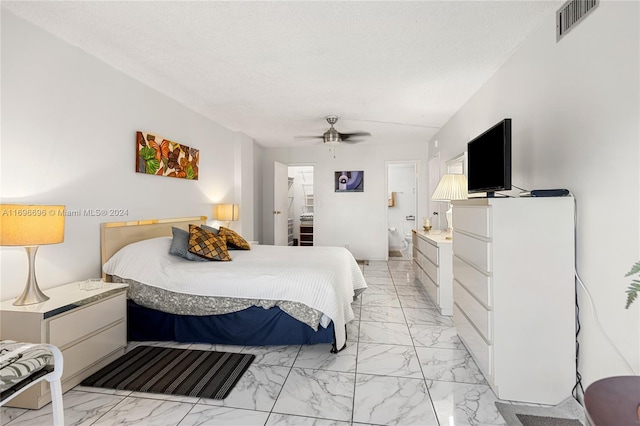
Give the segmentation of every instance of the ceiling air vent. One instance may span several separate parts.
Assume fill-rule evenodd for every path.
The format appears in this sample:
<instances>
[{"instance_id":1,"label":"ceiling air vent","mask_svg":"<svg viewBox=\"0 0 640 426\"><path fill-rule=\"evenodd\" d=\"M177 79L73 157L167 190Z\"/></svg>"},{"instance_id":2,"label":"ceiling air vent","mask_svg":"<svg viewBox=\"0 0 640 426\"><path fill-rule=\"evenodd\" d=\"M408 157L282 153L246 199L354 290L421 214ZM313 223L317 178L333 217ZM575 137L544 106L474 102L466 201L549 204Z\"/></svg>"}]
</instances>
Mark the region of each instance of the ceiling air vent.
<instances>
[{"instance_id":1,"label":"ceiling air vent","mask_svg":"<svg viewBox=\"0 0 640 426\"><path fill-rule=\"evenodd\" d=\"M556 13L556 28L557 42L598 6L600 0L568 0Z\"/></svg>"}]
</instances>

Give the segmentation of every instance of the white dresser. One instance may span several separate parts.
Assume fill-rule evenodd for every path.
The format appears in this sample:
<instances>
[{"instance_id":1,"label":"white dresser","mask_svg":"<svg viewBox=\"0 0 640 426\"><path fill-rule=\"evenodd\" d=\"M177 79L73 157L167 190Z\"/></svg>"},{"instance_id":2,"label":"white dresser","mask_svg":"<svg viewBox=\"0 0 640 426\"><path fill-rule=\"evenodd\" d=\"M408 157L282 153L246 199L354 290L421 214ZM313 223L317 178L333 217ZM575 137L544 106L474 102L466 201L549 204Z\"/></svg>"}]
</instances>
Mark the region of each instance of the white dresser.
<instances>
[{"instance_id":1,"label":"white dresser","mask_svg":"<svg viewBox=\"0 0 640 426\"><path fill-rule=\"evenodd\" d=\"M454 322L461 339L470 352L498 398L532 403L557 404L570 395L575 382L575 295L574 272L574 205L572 196L551 198L490 198L453 201L453 227Z\"/></svg>"},{"instance_id":2,"label":"white dresser","mask_svg":"<svg viewBox=\"0 0 640 426\"><path fill-rule=\"evenodd\" d=\"M449 235L444 232L438 235L413 230L413 263L415 275L435 303L442 315L452 316L453 311L452 266L452 240L445 238Z\"/></svg>"},{"instance_id":3,"label":"white dresser","mask_svg":"<svg viewBox=\"0 0 640 426\"><path fill-rule=\"evenodd\" d=\"M100 283L100 288L89 290L82 290L79 283L72 283L43 291L50 299L42 303L24 306L12 306L13 300L1 302L0 319L0 338L4 340L12 340L31 343L51 343L61 350L63 357L62 391L65 392L78 384L84 379L120 356L124 354L127 339L126 316L126 284ZM42 382L22 393L6 405L14 407L38 409L52 400L47 382Z\"/></svg>"}]
</instances>

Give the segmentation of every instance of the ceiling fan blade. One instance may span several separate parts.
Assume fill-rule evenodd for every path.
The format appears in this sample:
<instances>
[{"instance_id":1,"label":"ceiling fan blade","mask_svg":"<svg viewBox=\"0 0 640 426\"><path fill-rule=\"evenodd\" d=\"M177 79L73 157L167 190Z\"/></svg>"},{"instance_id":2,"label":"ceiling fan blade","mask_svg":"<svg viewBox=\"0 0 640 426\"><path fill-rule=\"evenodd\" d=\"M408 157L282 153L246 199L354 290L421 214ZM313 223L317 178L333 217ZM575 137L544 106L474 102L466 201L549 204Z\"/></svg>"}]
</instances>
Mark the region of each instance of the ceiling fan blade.
<instances>
[{"instance_id":1,"label":"ceiling fan blade","mask_svg":"<svg viewBox=\"0 0 640 426\"><path fill-rule=\"evenodd\" d=\"M359 143L364 141L364 139L345 139L341 142L343 143L352 144Z\"/></svg>"},{"instance_id":2,"label":"ceiling fan blade","mask_svg":"<svg viewBox=\"0 0 640 426\"><path fill-rule=\"evenodd\" d=\"M298 139L322 139L325 137L321 136L296 136L293 138Z\"/></svg>"},{"instance_id":3,"label":"ceiling fan blade","mask_svg":"<svg viewBox=\"0 0 640 426\"><path fill-rule=\"evenodd\" d=\"M354 137L369 137L372 135L368 132L354 132L350 133L340 133L340 135L341 139L345 141L350 139Z\"/></svg>"}]
</instances>

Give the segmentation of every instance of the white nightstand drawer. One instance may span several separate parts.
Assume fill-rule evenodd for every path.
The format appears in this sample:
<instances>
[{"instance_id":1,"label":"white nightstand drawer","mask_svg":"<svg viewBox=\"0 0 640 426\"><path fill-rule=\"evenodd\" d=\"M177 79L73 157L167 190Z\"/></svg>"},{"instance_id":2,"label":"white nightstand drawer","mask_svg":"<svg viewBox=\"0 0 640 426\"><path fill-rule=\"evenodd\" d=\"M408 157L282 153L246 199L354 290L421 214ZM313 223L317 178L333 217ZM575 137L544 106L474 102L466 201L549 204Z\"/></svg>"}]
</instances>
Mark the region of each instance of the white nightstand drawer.
<instances>
[{"instance_id":1,"label":"white nightstand drawer","mask_svg":"<svg viewBox=\"0 0 640 426\"><path fill-rule=\"evenodd\" d=\"M458 257L454 256L453 259L453 269L454 279L461 283L471 294L487 307L492 307L491 286L491 278L470 265Z\"/></svg>"},{"instance_id":2,"label":"white nightstand drawer","mask_svg":"<svg viewBox=\"0 0 640 426\"><path fill-rule=\"evenodd\" d=\"M491 343L492 339L492 312L487 310L469 293L454 278L453 285L453 294L455 303L462 311L484 338L487 343Z\"/></svg>"},{"instance_id":3,"label":"white nightstand drawer","mask_svg":"<svg viewBox=\"0 0 640 426\"><path fill-rule=\"evenodd\" d=\"M454 229L486 237L490 237L492 235L491 228L491 223L490 208L486 207L466 207L456 205L453 210L453 217Z\"/></svg>"},{"instance_id":4,"label":"white nightstand drawer","mask_svg":"<svg viewBox=\"0 0 640 426\"><path fill-rule=\"evenodd\" d=\"M100 360L102 358L123 347L121 342L126 341L126 323L124 320L119 323L77 344L70 347L63 351L64 365L64 370L63 381L74 375Z\"/></svg>"},{"instance_id":5,"label":"white nightstand drawer","mask_svg":"<svg viewBox=\"0 0 640 426\"><path fill-rule=\"evenodd\" d=\"M467 235L459 233L454 230L455 234L453 241L453 252L455 256L459 256L464 259L474 264L478 267L485 271L490 272L492 271L491 258L491 243L471 237Z\"/></svg>"},{"instance_id":6,"label":"white nightstand drawer","mask_svg":"<svg viewBox=\"0 0 640 426\"><path fill-rule=\"evenodd\" d=\"M86 307L74 310L67 314L61 315L53 319L48 323L49 327L49 342L61 348L77 340L81 339L85 336L126 317L126 305L125 292L121 293L109 299L100 301L99 303L87 305Z\"/></svg>"}]
</instances>

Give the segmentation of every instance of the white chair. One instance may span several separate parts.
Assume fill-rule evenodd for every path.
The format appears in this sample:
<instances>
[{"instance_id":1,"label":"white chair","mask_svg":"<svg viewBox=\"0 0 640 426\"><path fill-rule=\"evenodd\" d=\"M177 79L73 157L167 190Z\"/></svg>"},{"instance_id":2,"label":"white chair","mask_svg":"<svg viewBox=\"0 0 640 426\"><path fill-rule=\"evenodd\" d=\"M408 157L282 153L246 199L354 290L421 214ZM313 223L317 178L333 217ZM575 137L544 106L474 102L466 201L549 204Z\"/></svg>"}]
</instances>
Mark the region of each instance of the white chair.
<instances>
[{"instance_id":1,"label":"white chair","mask_svg":"<svg viewBox=\"0 0 640 426\"><path fill-rule=\"evenodd\" d=\"M19 343L11 342L11 350L0 355L0 365L3 366L1 371L5 369L11 369L12 373L16 371L15 364L9 364L8 361L17 357L22 357L35 349L45 349L51 352L54 359L53 370L39 370L25 376L14 382L13 386L2 391L10 394L0 401L0 406L2 406L27 389L43 380L48 381L50 386L52 402L53 420L53 426L64 426L64 412L61 383L61 379L63 371L63 358L59 349L53 345L47 344L37 344ZM12 393L11 390L19 389Z\"/></svg>"}]
</instances>

